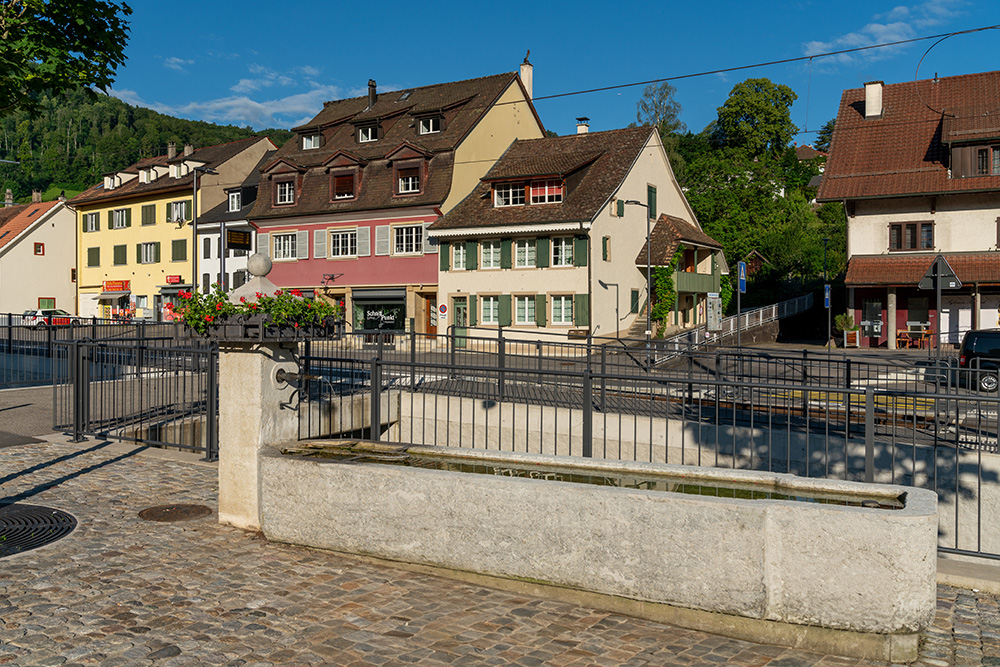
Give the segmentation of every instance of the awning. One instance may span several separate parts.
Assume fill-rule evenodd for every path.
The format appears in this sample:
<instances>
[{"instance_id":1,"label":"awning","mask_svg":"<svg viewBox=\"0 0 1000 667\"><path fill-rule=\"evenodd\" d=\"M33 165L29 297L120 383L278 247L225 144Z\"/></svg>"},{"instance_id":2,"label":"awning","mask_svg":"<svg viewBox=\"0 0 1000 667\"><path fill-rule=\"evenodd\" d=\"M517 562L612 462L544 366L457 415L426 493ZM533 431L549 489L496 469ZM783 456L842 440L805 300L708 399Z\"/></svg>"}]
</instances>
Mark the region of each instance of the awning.
<instances>
[{"instance_id":1,"label":"awning","mask_svg":"<svg viewBox=\"0 0 1000 667\"><path fill-rule=\"evenodd\" d=\"M165 285L157 286L161 294L175 294L181 291L187 291L192 289L192 285L188 284L173 284L169 285Z\"/></svg>"},{"instance_id":2,"label":"awning","mask_svg":"<svg viewBox=\"0 0 1000 667\"><path fill-rule=\"evenodd\" d=\"M384 302L387 301L405 301L406 295L406 287L398 288L370 288L356 289L352 290L352 301Z\"/></svg>"},{"instance_id":3,"label":"awning","mask_svg":"<svg viewBox=\"0 0 1000 667\"><path fill-rule=\"evenodd\" d=\"M113 300L120 299L121 297L130 295L132 293L129 291L106 291L100 293L97 298L99 300Z\"/></svg>"}]
</instances>

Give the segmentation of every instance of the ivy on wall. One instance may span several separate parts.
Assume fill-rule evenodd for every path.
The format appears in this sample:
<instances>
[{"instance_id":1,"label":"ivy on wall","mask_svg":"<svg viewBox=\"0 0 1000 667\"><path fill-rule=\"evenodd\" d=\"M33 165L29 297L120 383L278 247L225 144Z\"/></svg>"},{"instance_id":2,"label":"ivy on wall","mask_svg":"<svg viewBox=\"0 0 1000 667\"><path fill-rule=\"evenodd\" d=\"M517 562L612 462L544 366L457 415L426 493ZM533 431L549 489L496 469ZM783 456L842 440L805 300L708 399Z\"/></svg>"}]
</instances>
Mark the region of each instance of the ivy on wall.
<instances>
[{"instance_id":1,"label":"ivy on wall","mask_svg":"<svg viewBox=\"0 0 1000 667\"><path fill-rule=\"evenodd\" d=\"M679 244L668 266L664 267L660 266L655 268L652 273L654 297L654 304L651 315L651 319L661 324L661 329L666 326L667 320L675 305L677 297L674 281L674 274L684 254L684 248Z\"/></svg>"}]
</instances>

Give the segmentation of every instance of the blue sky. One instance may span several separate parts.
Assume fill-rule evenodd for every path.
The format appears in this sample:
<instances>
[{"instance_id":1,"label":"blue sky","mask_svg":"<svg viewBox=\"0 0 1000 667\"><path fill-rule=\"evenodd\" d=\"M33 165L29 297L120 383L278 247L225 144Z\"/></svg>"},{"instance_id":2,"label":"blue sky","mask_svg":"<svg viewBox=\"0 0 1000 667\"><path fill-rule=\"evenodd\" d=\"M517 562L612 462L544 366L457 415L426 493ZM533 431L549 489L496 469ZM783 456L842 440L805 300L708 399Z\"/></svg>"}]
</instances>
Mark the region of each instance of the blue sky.
<instances>
[{"instance_id":1,"label":"blue sky","mask_svg":"<svg viewBox=\"0 0 1000 667\"><path fill-rule=\"evenodd\" d=\"M241 126L289 128L307 121L321 109L323 101L366 94L368 79L376 79L380 90L392 90L515 71L530 48L536 98L773 61L1000 24L1000 3L995 0L935 0L898 4L867 0L747 2L743 0L631 2L470 2L403 3L390 0L375 4L338 2L209 1L134 2L127 61L111 92L125 101L180 117ZM822 124L835 116L842 91L876 79L891 83L912 80L932 41L673 81L684 124L698 132L713 120L735 83L760 76L790 86L798 95L791 118L802 131L794 141L809 144ZM590 117L592 131L621 128L635 121L642 85L614 90L538 100L535 104L546 127L560 134L574 133L577 116ZM950 37L932 48L920 65L919 79L997 69L1000 29Z\"/></svg>"}]
</instances>

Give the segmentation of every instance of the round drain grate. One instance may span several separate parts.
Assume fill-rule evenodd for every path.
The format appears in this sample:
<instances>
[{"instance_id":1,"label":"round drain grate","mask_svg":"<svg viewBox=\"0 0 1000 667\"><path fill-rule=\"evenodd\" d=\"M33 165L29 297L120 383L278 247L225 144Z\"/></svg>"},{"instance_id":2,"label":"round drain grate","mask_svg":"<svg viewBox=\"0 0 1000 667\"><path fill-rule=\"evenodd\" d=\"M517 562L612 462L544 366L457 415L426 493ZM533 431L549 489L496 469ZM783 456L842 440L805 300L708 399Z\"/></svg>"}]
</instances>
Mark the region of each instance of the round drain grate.
<instances>
[{"instance_id":1,"label":"round drain grate","mask_svg":"<svg viewBox=\"0 0 1000 667\"><path fill-rule=\"evenodd\" d=\"M212 514L212 510L208 507L202 505L184 504L176 505L165 505L150 507L139 512L139 517L145 520L161 522L173 522L191 520L205 517Z\"/></svg>"},{"instance_id":2,"label":"round drain grate","mask_svg":"<svg viewBox=\"0 0 1000 667\"><path fill-rule=\"evenodd\" d=\"M47 507L19 504L0 505L0 558L40 547L56 541L72 532L77 525L76 519L71 515L63 511Z\"/></svg>"}]
</instances>

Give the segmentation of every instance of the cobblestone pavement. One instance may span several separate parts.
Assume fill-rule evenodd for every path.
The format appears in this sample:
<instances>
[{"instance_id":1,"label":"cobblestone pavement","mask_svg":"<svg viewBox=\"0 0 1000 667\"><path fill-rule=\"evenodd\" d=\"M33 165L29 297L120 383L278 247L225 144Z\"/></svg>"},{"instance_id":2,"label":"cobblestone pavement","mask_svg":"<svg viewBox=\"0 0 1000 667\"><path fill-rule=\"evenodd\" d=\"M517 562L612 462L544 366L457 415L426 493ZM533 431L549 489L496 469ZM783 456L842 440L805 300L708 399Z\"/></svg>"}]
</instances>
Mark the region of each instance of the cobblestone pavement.
<instances>
[{"instance_id":1,"label":"cobblestone pavement","mask_svg":"<svg viewBox=\"0 0 1000 667\"><path fill-rule=\"evenodd\" d=\"M60 509L75 514L80 524L72 534L50 545L0 559L0 665L406 665L731 665L784 667L859 666L873 663L738 641L572 605L508 593L364 562L324 552L266 542L260 536L217 524L215 516L171 524L141 520L138 511L154 505L192 503L216 507L216 469L209 464L157 458L117 445L90 442L82 444L28 444L0 449L0 502L14 501ZM939 590L937 623L925 633L919 665L1000 665L1000 614L995 597L944 587Z\"/></svg>"}]
</instances>

